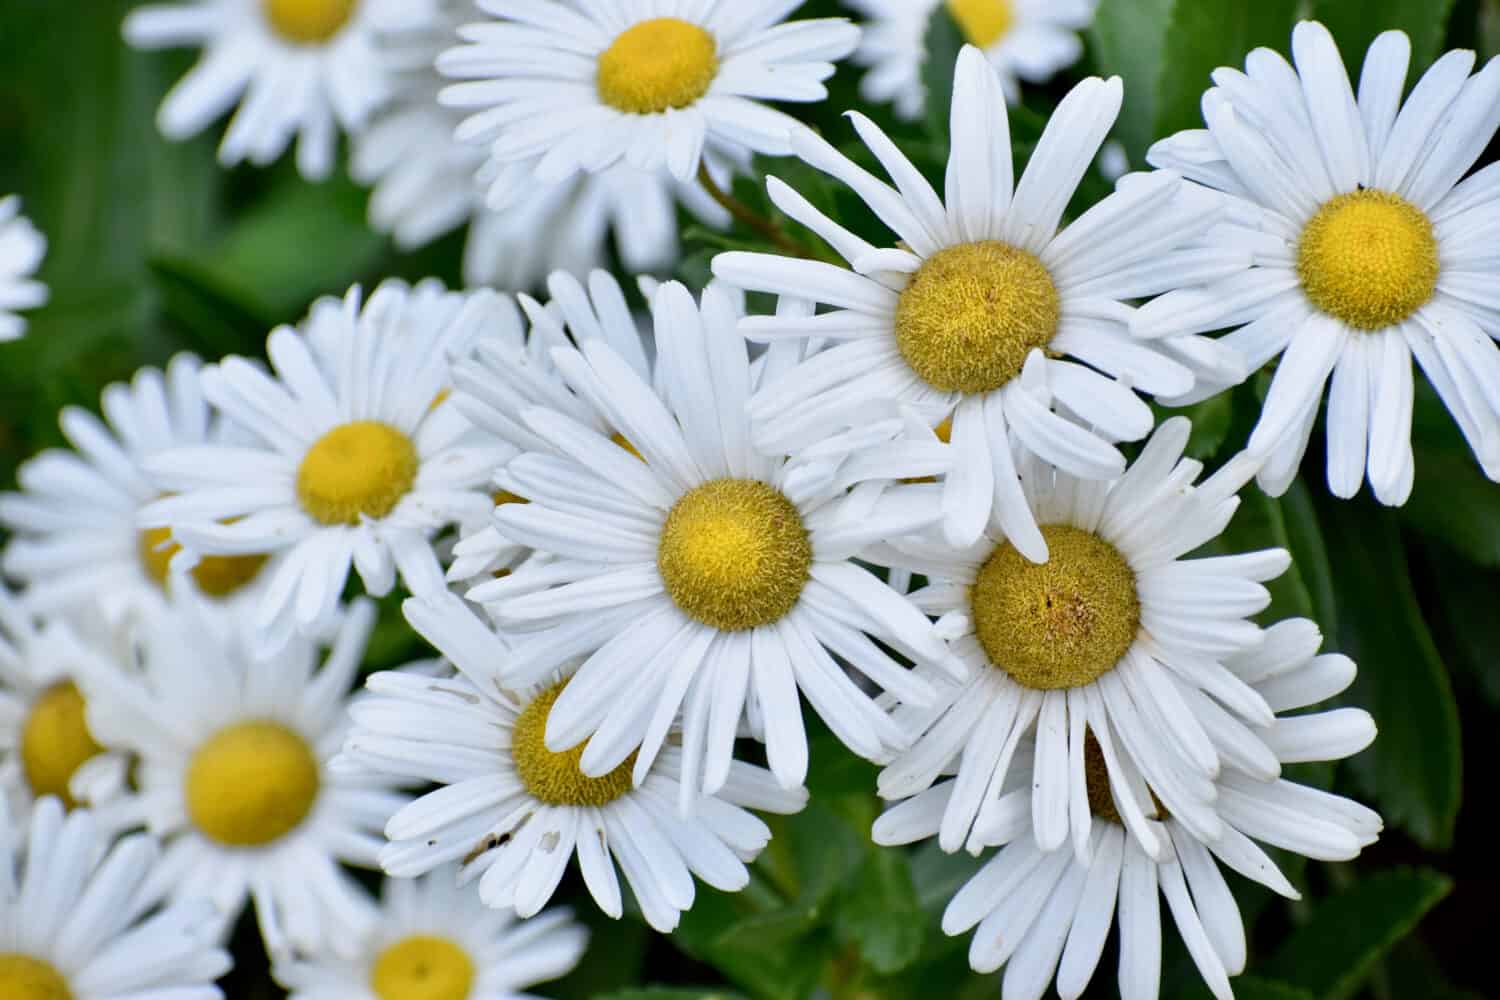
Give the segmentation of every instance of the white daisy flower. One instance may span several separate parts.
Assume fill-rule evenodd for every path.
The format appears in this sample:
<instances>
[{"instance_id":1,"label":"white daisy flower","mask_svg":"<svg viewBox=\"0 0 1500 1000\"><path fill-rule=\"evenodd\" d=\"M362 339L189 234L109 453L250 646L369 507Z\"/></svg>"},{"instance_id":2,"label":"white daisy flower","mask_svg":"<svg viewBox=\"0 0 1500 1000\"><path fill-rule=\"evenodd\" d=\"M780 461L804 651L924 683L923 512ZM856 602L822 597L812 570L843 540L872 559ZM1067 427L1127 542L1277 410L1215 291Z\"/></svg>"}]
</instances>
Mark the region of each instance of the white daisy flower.
<instances>
[{"instance_id":1,"label":"white daisy flower","mask_svg":"<svg viewBox=\"0 0 1500 1000\"><path fill-rule=\"evenodd\" d=\"M684 793L716 791L726 779L737 732L746 713L763 725L771 769L788 788L803 782L808 762L798 690L841 740L866 758L884 760L904 741L898 726L832 657L842 656L878 687L919 703L932 695L930 687L875 643L875 639L918 662L949 664L951 658L925 615L851 558L872 542L933 524L939 510L915 487L888 487L891 479L929 474L943 464L939 447L891 444L901 421L875 423L796 457L762 455L752 448L743 406L750 393L797 362L798 348L783 346L752 366L734 324L740 314L726 289L710 285L700 307L684 287L663 284L654 298L657 391L614 344L631 338L580 334L580 348L554 348L552 358L575 397L555 407L518 407L511 418L548 443L511 461L496 481L529 503L501 505L494 516L501 535L548 557L471 591L470 598L493 606L499 624L517 639L515 651L502 668L507 685L536 684L581 656L584 660L546 729L548 749L564 750L597 733L581 757L585 774L604 776L637 750L635 777L644 778L680 708L684 719ZM886 442L862 459L848 458L856 444ZM577 421L568 412L583 405L598 411L594 422ZM626 453L602 428L611 428L638 452Z\"/></svg>"},{"instance_id":2,"label":"white daisy flower","mask_svg":"<svg viewBox=\"0 0 1500 1000\"><path fill-rule=\"evenodd\" d=\"M1492 278L1495 239L1500 233L1500 165L1464 177L1500 126L1500 60L1471 77L1475 53L1452 50L1436 62L1401 104L1411 45L1404 32L1385 32L1369 47L1356 97L1333 39L1321 24L1304 21L1292 33L1295 69L1271 49L1251 51L1244 72L1220 67L1203 101L1207 130L1182 132L1153 146L1147 160L1226 194L1235 220L1208 233L1199 254L1251 247L1255 266L1249 272L1216 279L1185 273L1179 288L1138 311L1132 330L1147 338L1235 327L1222 341L1243 353L1252 371L1281 356L1248 448L1267 462L1259 478L1266 492L1282 494L1296 475L1330 378L1327 424L1329 490L1352 497L1366 477L1380 502L1399 506L1409 497L1415 471L1410 439L1414 355L1465 434L1487 475L1500 482L1500 390L1500 298ZM1238 380L1208 380L1191 398L1203 398Z\"/></svg>"},{"instance_id":3,"label":"white daisy flower","mask_svg":"<svg viewBox=\"0 0 1500 1000\"><path fill-rule=\"evenodd\" d=\"M198 591L221 600L250 594L262 580L267 555L252 549L205 559L180 551L169 527L142 528L137 520L142 509L166 492L147 470L147 461L175 447L207 447L226 439L229 432L213 418L200 386L200 362L185 353L173 358L164 372L142 367L130 383L106 386L101 397L102 419L78 407L64 407L58 422L75 451L48 450L24 463L18 473L19 492L0 494L0 522L13 533L3 555L4 574L25 584L22 600L27 608L42 614L98 612L111 627L160 606L174 561L193 568L188 578Z\"/></svg>"},{"instance_id":4,"label":"white daisy flower","mask_svg":"<svg viewBox=\"0 0 1500 1000\"><path fill-rule=\"evenodd\" d=\"M430 667L374 674L366 683L374 694L351 709L356 724L344 749L347 766L443 785L395 814L385 829L392 843L381 852L381 864L392 877L410 877L462 860L464 881L479 878L478 895L487 904L530 917L547 904L575 853L586 885L602 911L618 919L623 911L617 864L650 926L668 934L695 899L693 875L721 891L739 891L749 882L746 866L770 842L770 829L747 809L789 814L806 806L806 789L782 789L765 770L732 760L719 792L696 799L691 817L678 808L688 764L683 748L667 745L634 781L630 759L595 777L580 768L583 743L554 753L542 738L559 697L577 681L552 675L534 686L512 687L500 678L514 651L456 597L440 602L406 601L408 618L461 672L445 678Z\"/></svg>"},{"instance_id":5,"label":"white daisy flower","mask_svg":"<svg viewBox=\"0 0 1500 1000\"><path fill-rule=\"evenodd\" d=\"M1192 389L1195 363L1238 369L1239 359L1204 337L1179 337L1144 345L1128 335L1133 300L1174 284L1184 269L1216 275L1245 269L1248 254L1188 252L1176 249L1214 224L1218 199L1168 174L1134 175L1070 226L1059 230L1065 208L1116 118L1123 93L1120 80L1089 79L1073 89L1058 107L1018 185L1013 184L1007 117L999 77L977 49L967 46L958 57L953 105L953 140L944 201L871 120L850 111L856 131L897 184L893 190L805 128L793 135L798 156L851 187L900 238L901 247L877 249L824 215L784 183L769 179L770 197L782 210L823 237L853 268L759 253L721 253L713 263L715 275L742 287L823 303L831 310L817 316L750 316L740 328L753 341L824 338L837 343L750 399L754 444L765 451L801 450L827 434L877 418L900 405L914 410L951 440L953 471L943 480L944 531L953 545L971 544L995 511L1014 544L1031 560L1046 560L1048 549L1025 504L1015 469L1019 457L1031 452L1077 477L1100 480L1119 476L1126 462L1112 442L1143 438L1153 426L1153 414L1132 389L1170 397Z\"/></svg>"},{"instance_id":6,"label":"white daisy flower","mask_svg":"<svg viewBox=\"0 0 1500 1000\"><path fill-rule=\"evenodd\" d=\"M1003 991L1007 1000L1038 1000L1054 980L1062 1000L1077 1000L1093 976L1118 909L1120 944L1119 989L1123 1000L1155 1000L1160 989L1161 937L1158 892L1164 897L1186 948L1213 994L1222 1000L1233 997L1228 979L1246 968L1246 941L1241 915L1219 864L1294 900L1301 896L1257 842L1321 861L1347 861L1376 839L1383 826L1380 816L1352 800L1276 777L1282 764L1343 759L1365 748L1375 736L1374 724L1365 712L1348 708L1278 718L1256 737L1237 724L1213 733L1227 765L1214 783L1223 833L1206 843L1154 798L1128 759L1108 763L1108 727L1080 729L1084 757L1072 763L1083 786L1081 851L1043 851L1033 838L1036 803L1024 773L1014 772L985 802L972 847L1004 846L956 895L945 910L941 927L952 936L977 927L968 955L974 970L990 973L1005 964ZM1270 628L1259 648L1226 658L1226 667L1278 712L1314 705L1344 690L1356 675L1354 664L1341 655L1315 655L1322 638L1309 620L1289 620ZM886 812L875 822L874 839L880 844L904 844L939 834L946 799L956 794L961 778L944 782ZM1144 826L1160 850L1148 852L1135 834Z\"/></svg>"},{"instance_id":7,"label":"white daisy flower","mask_svg":"<svg viewBox=\"0 0 1500 1000\"><path fill-rule=\"evenodd\" d=\"M352 959L322 954L276 964L273 977L290 992L290 1000L527 1000L526 987L563 976L576 966L587 946L588 934L565 909L555 909L528 920L518 920L511 911L486 908L474 892L458 887L456 868L443 867L420 879L386 879L379 920Z\"/></svg>"},{"instance_id":8,"label":"white daisy flower","mask_svg":"<svg viewBox=\"0 0 1500 1000\"><path fill-rule=\"evenodd\" d=\"M0 996L20 1000L211 1000L223 997L214 981L231 969L230 957L216 942L211 906L203 900L181 902L152 913L143 893L150 882L161 877L167 865L152 838L136 834L113 843L85 809L65 815L60 803L50 798L39 804L28 824L16 824L0 813Z\"/></svg>"},{"instance_id":9,"label":"white daisy flower","mask_svg":"<svg viewBox=\"0 0 1500 1000\"><path fill-rule=\"evenodd\" d=\"M225 167L245 161L264 166L279 158L295 134L298 139L296 158L299 171L311 181L328 177L334 164L339 128L355 134L391 93L390 69L377 48L380 33L407 31L433 24L438 14L437 0L193 0L189 2L148 4L133 11L124 22L124 38L136 48L201 47L205 53L195 67L167 96L158 113L158 128L171 140L193 136L238 104L218 152Z\"/></svg>"},{"instance_id":10,"label":"white daisy flower","mask_svg":"<svg viewBox=\"0 0 1500 1000\"><path fill-rule=\"evenodd\" d=\"M846 6L864 15L862 38L853 61L870 68L861 81L861 96L872 102L893 102L898 115L909 120L921 115L926 99L923 75L929 27L938 8L946 7L967 42L981 49L998 72L1007 100L1015 104L1020 98L1019 82L1040 83L1078 61L1084 49L1078 34L1091 24L1098 0L843 0Z\"/></svg>"},{"instance_id":11,"label":"white daisy flower","mask_svg":"<svg viewBox=\"0 0 1500 1000\"><path fill-rule=\"evenodd\" d=\"M1184 417L1164 422L1123 477L1108 483L1082 479L1032 460L1024 467L1021 487L1051 552L1047 563L1031 563L995 523L979 543L963 551L915 538L900 539L877 557L922 573L932 582L910 598L937 621L969 671L958 684L934 676L940 697L930 705L900 708L896 719L919 735L909 751L881 772L877 789L888 800L920 793L956 762L958 778L943 815L940 844L948 852L963 846L986 799L1007 780L1022 749L1035 747L1031 780L1037 841L1044 851L1084 839L1083 735L1086 725L1097 734L1109 762L1130 758L1174 817L1205 841L1220 834L1211 783L1220 770L1222 733L1271 725L1274 715L1264 699L1226 667L1223 659L1261 640L1259 628L1247 619L1270 603L1262 582L1280 575L1291 562L1284 549L1193 559L1182 557L1219 537L1239 505L1233 493L1251 472L1242 459L1196 487L1202 464L1182 457L1191 426ZM1156 852L1148 832L1138 834Z\"/></svg>"},{"instance_id":12,"label":"white daisy flower","mask_svg":"<svg viewBox=\"0 0 1500 1000\"><path fill-rule=\"evenodd\" d=\"M384 778L339 774L326 767L345 737L350 688L375 619L373 604L361 599L346 613L320 667L317 644L300 636L271 658L259 658L243 618L189 596L176 601L144 627L140 670L128 674L83 663L78 681L88 701L87 722L102 744L130 749L139 757L134 805L146 826L166 843L163 866L146 886L157 898L209 897L215 904L221 927L227 932L248 898L253 900L266 948L276 958L293 948L309 951L348 948L361 937L376 916L372 902L340 864L374 867L381 844L380 827L407 800Z\"/></svg>"},{"instance_id":13,"label":"white daisy flower","mask_svg":"<svg viewBox=\"0 0 1500 1000\"><path fill-rule=\"evenodd\" d=\"M471 113L458 132L460 140L485 142L497 163L525 163L529 169L510 172L518 196L529 195L536 182L555 183L580 171L595 172L622 160L639 169L667 168L678 180L691 181L698 172L705 146L775 155L789 154L788 136L796 121L759 101L813 102L827 98L823 83L858 42L858 29L843 19L784 21L796 4L787 0L745 0L729 5L706 0L608 0L579 5L549 0L478 0L494 20L467 26L460 32L466 43L443 54L436 66L446 76L467 81L444 90L443 102Z\"/></svg>"},{"instance_id":14,"label":"white daisy flower","mask_svg":"<svg viewBox=\"0 0 1500 1000\"><path fill-rule=\"evenodd\" d=\"M203 392L219 411L250 435L243 446L207 444L177 448L151 457L146 464L169 496L145 507L140 518L149 527L172 527L174 536L196 552L224 555L267 551L284 552L253 612L255 627L280 639L295 629L314 629L334 612L352 565L372 595L389 593L398 572L411 593L443 586L431 538L446 526L483 516L493 506L486 481L511 452L503 445L477 433L448 401L450 353L459 353L477 332L515 309L512 302L489 291L461 296L429 281L415 287L386 281L363 304L357 287L344 298L317 302L300 330L280 327L267 340L272 373L248 359L232 357L203 371Z\"/></svg>"},{"instance_id":15,"label":"white daisy flower","mask_svg":"<svg viewBox=\"0 0 1500 1000\"><path fill-rule=\"evenodd\" d=\"M46 253L47 243L45 238L28 219L20 215L21 202L17 195L0 198L0 343L17 339L25 333L28 324L16 313L42 306L48 301L48 288L34 277Z\"/></svg>"}]
</instances>

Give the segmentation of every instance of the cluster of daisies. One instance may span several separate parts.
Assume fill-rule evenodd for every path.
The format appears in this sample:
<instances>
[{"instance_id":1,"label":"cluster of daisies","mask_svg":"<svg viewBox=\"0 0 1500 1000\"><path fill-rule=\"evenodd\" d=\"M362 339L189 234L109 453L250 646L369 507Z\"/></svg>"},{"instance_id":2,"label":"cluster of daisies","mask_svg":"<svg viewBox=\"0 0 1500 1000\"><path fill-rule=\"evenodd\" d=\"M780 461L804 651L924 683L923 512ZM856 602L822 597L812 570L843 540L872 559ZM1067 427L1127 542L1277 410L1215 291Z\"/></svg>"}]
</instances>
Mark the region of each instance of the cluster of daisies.
<instances>
[{"instance_id":1,"label":"cluster of daisies","mask_svg":"<svg viewBox=\"0 0 1500 1000\"><path fill-rule=\"evenodd\" d=\"M880 765L878 844L936 843L987 858L942 914L947 934L972 933L972 968L1002 973L1009 1000L1082 994L1117 926L1121 996L1154 999L1161 983L1161 899L1208 988L1222 999L1247 962L1245 931L1225 870L1296 898L1267 847L1328 861L1351 859L1382 830L1370 809L1284 777L1285 765L1345 759L1374 740L1374 721L1359 708L1320 708L1356 676L1306 619L1258 624L1286 551L1224 552L1221 539L1251 478L1278 494L1296 477L1329 380L1327 472L1331 492L1403 503L1412 486L1413 356L1454 415L1488 475L1500 479L1500 304L1492 244L1500 229L1500 167L1466 175L1500 125L1500 65L1449 52L1403 97L1411 45L1398 31L1375 40L1355 91L1326 29L1299 24L1289 61L1267 49L1215 74L1202 129L1169 137L1107 197L1068 222L1064 213L1117 119L1122 81L1085 79L1064 98L1017 178L1005 110L1018 87L1074 60L1090 2L946 3L969 40L955 67L950 155L942 195L867 116L849 116L881 179L763 100L819 101L835 62L860 49L868 97L920 108L920 28L939 2L856 2L874 22L786 21L796 0L198 0L140 8L124 27L136 45L204 44L206 55L161 108L167 134L195 133L242 97L221 148L225 162L274 160L294 136L304 173L328 172L339 126L354 136L353 169L378 183L371 211L409 245L471 220L471 281L526 282L553 266L542 298L393 282L316 303L302 323L271 332L262 359L176 360L104 390L101 412L63 411L67 449L33 457L0 503L5 573L19 588L0 597L0 991L27 1000L216 997L227 931L250 904L277 977L297 998L492 999L563 974L581 960L586 933L550 900L573 863L599 909L670 933L703 885L735 893L773 833L760 814L793 814L808 802L808 709L852 752ZM678 197L712 222L726 212L721 181L755 155L794 156L849 188L892 232L873 245L772 176L769 198L846 263L766 253L722 253L704 290L591 270L610 227L632 267L672 260ZM1279 357L1249 448L1210 474L1186 454L1189 421L1153 415L1240 384ZM401 589L405 620L439 655L358 681L379 598ZM0 310L37 306L41 238L0 201ZM376 900L348 867L389 876ZM774 296L774 312L751 314L745 292Z\"/></svg>"}]
</instances>

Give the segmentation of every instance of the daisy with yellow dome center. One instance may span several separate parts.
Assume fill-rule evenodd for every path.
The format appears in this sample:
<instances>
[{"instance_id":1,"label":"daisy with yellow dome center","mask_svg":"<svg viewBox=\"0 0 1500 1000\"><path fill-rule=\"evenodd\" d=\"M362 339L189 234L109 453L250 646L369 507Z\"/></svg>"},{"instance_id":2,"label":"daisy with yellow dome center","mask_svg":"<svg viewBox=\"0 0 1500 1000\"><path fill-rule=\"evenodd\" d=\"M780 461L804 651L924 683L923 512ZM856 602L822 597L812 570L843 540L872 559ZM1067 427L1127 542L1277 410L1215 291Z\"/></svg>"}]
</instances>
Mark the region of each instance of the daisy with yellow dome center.
<instances>
[{"instance_id":1,"label":"daisy with yellow dome center","mask_svg":"<svg viewBox=\"0 0 1500 1000\"><path fill-rule=\"evenodd\" d=\"M339 774L328 767L347 730L348 695L375 618L373 606L364 600L334 616L329 650L320 665L318 645L294 636L276 654L263 655L243 616L191 595L176 599L143 629L139 671L124 672L85 662L77 680L88 702L88 725L103 743L131 750L140 758L130 802L149 830L161 838L175 860L172 880L152 884L156 898L203 894L216 905L215 928L228 929L252 897L266 949L276 958L292 951L348 950L372 925L377 913L362 889L342 865L374 866L383 824L406 800L387 779Z\"/></svg>"},{"instance_id":2,"label":"daisy with yellow dome center","mask_svg":"<svg viewBox=\"0 0 1500 1000\"><path fill-rule=\"evenodd\" d=\"M1500 296L1486 273L1500 226L1494 165L1464 178L1500 126L1500 62L1492 61L1474 76L1475 53L1454 50L1441 57L1402 100L1412 45L1404 32L1385 32L1370 45L1356 92L1329 31L1316 22L1303 22L1292 33L1294 66L1267 48L1250 52L1243 71L1220 67L1204 100L1208 130L1182 132L1153 146L1149 161L1222 193L1235 219L1202 240L1204 254L1253 247L1254 267L1244 273L1206 282L1196 275L1136 313L1134 332L1151 337L1231 329L1221 342L1244 354L1251 372L1280 357L1248 448L1265 462L1258 481L1270 494L1284 493L1299 469L1327 385L1327 479L1333 494L1351 498L1366 479L1382 504L1402 505L1413 487L1414 461L1410 438L1414 357L1457 422L1489 479L1500 480L1500 347ZM1233 383L1208 377L1183 403L1206 397Z\"/></svg>"},{"instance_id":3,"label":"daisy with yellow dome center","mask_svg":"<svg viewBox=\"0 0 1500 1000\"><path fill-rule=\"evenodd\" d=\"M957 58L945 200L872 121L851 111L855 129L896 186L882 182L806 128L792 138L798 157L851 187L898 237L899 246L879 249L841 226L775 177L768 182L771 199L788 215L820 234L850 265L733 251L714 258L714 275L740 287L823 304L822 314L748 317L740 328L752 341L829 341L786 378L761 388L749 401L753 444L765 451L797 451L882 413L909 410L929 429L949 421L951 469L942 480L943 529L952 545L970 545L994 513L1025 558L1044 561L1048 547L1023 499L1016 465L1031 453L1079 478L1101 480L1120 475L1126 462L1114 443L1141 439L1154 425L1150 408L1133 390L1171 396L1190 391L1198 366L1238 372L1238 357L1199 336L1137 342L1127 330L1135 308L1126 301L1156 293L1185 268L1215 274L1244 270L1249 255L1200 255L1180 249L1218 219L1217 200L1166 174L1127 176L1115 193L1063 228L1063 212L1120 111L1121 81L1085 80L1060 103L1018 184L1014 181L1005 104L999 76L972 45ZM936 440L924 427L918 439Z\"/></svg>"},{"instance_id":4,"label":"daisy with yellow dome center","mask_svg":"<svg viewBox=\"0 0 1500 1000\"><path fill-rule=\"evenodd\" d=\"M25 334L27 323L18 313L45 305L49 296L47 286L35 278L47 250L47 240L29 220L20 214L21 204L18 195L0 197L0 343L16 339Z\"/></svg>"}]
</instances>

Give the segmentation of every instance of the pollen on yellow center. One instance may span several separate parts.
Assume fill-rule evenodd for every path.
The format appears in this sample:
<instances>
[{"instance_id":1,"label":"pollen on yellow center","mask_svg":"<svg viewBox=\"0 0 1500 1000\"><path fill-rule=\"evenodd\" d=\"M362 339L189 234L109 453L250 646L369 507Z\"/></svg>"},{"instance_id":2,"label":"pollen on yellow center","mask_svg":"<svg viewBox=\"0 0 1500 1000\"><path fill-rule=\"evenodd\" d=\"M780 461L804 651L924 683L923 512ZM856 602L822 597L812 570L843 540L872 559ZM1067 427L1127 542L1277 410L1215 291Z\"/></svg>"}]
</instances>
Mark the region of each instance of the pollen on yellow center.
<instances>
[{"instance_id":1,"label":"pollen on yellow center","mask_svg":"<svg viewBox=\"0 0 1500 1000\"><path fill-rule=\"evenodd\" d=\"M256 720L232 724L213 735L194 752L187 769L184 789L188 816L202 834L222 844L243 847L262 846L280 839L300 825L312 809L320 787L319 765L307 740L279 722Z\"/></svg>"},{"instance_id":2,"label":"pollen on yellow center","mask_svg":"<svg viewBox=\"0 0 1500 1000\"><path fill-rule=\"evenodd\" d=\"M598 58L597 89L600 99L607 105L625 113L650 114L690 106L706 94L719 69L717 44L712 34L695 24L673 17L661 17L640 22L621 33Z\"/></svg>"},{"instance_id":3,"label":"pollen on yellow center","mask_svg":"<svg viewBox=\"0 0 1500 1000\"><path fill-rule=\"evenodd\" d=\"M722 479L706 482L681 496L667 516L660 537L657 564L668 594L687 615L704 624L723 631L744 630L778 621L795 606L809 577L813 554L810 537L795 506L781 492L758 480Z\"/></svg>"},{"instance_id":4,"label":"pollen on yellow center","mask_svg":"<svg viewBox=\"0 0 1500 1000\"><path fill-rule=\"evenodd\" d=\"M585 775L580 768L580 761L587 744L582 743L566 751L554 752L547 748L544 739L547 719L566 682L561 682L537 695L518 716L512 731L511 753L520 780L531 795L539 801L555 805L600 807L616 800L633 788L632 774L636 755L633 751L624 762L606 775L596 778Z\"/></svg>"},{"instance_id":5,"label":"pollen on yellow center","mask_svg":"<svg viewBox=\"0 0 1500 1000\"><path fill-rule=\"evenodd\" d=\"M1051 275L1034 255L999 241L983 241L946 248L928 258L899 297L894 321L897 348L911 369L932 387L948 392L977 393L998 389L1019 374L1031 350L1048 346L1058 329L1061 301Z\"/></svg>"},{"instance_id":6,"label":"pollen on yellow center","mask_svg":"<svg viewBox=\"0 0 1500 1000\"><path fill-rule=\"evenodd\" d=\"M362 517L379 518L389 514L414 485L420 465L416 450L408 436L387 424L375 421L357 421L333 427L309 448L299 467L296 486L299 502L307 514L322 524L359 524Z\"/></svg>"},{"instance_id":7,"label":"pollen on yellow center","mask_svg":"<svg viewBox=\"0 0 1500 1000\"><path fill-rule=\"evenodd\" d=\"M981 48L989 48L1009 32L1014 20L1010 0L946 0L946 6L967 41Z\"/></svg>"},{"instance_id":8,"label":"pollen on yellow center","mask_svg":"<svg viewBox=\"0 0 1500 1000\"><path fill-rule=\"evenodd\" d=\"M377 1000L468 1000L475 977L475 966L466 951L446 938L427 935L413 935L388 946L378 956L372 968L370 983Z\"/></svg>"},{"instance_id":9,"label":"pollen on yellow center","mask_svg":"<svg viewBox=\"0 0 1500 1000\"><path fill-rule=\"evenodd\" d=\"M361 0L262 0L263 12L271 28L285 40L296 44L313 45L324 43L333 38L351 19Z\"/></svg>"},{"instance_id":10,"label":"pollen on yellow center","mask_svg":"<svg viewBox=\"0 0 1500 1000\"><path fill-rule=\"evenodd\" d=\"M2 953L0 957L0 996L8 1000L72 1000L73 995L66 980L59 971L47 962L20 953Z\"/></svg>"},{"instance_id":11,"label":"pollen on yellow center","mask_svg":"<svg viewBox=\"0 0 1500 1000\"><path fill-rule=\"evenodd\" d=\"M34 796L56 795L69 807L76 805L68 790L69 781L79 766L103 750L93 738L86 724L84 699L72 682L65 682L50 687L35 699L22 726L20 742L20 753L24 774Z\"/></svg>"},{"instance_id":12,"label":"pollen on yellow center","mask_svg":"<svg viewBox=\"0 0 1500 1000\"><path fill-rule=\"evenodd\" d=\"M1382 190L1367 189L1337 196L1324 204L1303 229L1298 246L1297 271L1308 299L1323 312L1358 330L1379 330L1403 321L1433 297L1440 272L1439 249L1430 220L1419 208L1399 196Z\"/></svg>"},{"instance_id":13,"label":"pollen on yellow center","mask_svg":"<svg viewBox=\"0 0 1500 1000\"><path fill-rule=\"evenodd\" d=\"M234 593L255 579L269 558L264 555L250 555L232 556L213 555L201 557L190 573L200 590L213 597L222 598ZM148 575L159 585L165 587L168 578L171 559L180 548L171 539L171 529L165 526L142 531L139 538L140 557Z\"/></svg>"},{"instance_id":14,"label":"pollen on yellow center","mask_svg":"<svg viewBox=\"0 0 1500 1000\"><path fill-rule=\"evenodd\" d=\"M1041 528L1051 556L1047 563L1031 563L1008 542L997 547L981 567L969 594L976 635L990 662L1024 687L1043 690L1072 688L1090 683L1115 667L1134 641L1141 620L1135 573L1114 546L1091 533L1070 525L1052 525Z\"/></svg>"},{"instance_id":15,"label":"pollen on yellow center","mask_svg":"<svg viewBox=\"0 0 1500 1000\"><path fill-rule=\"evenodd\" d=\"M1115 804L1110 785L1106 760L1096 737L1090 731L1085 737L1085 761L1084 766L1086 790L1090 811L1094 817L1118 824L1123 823Z\"/></svg>"}]
</instances>

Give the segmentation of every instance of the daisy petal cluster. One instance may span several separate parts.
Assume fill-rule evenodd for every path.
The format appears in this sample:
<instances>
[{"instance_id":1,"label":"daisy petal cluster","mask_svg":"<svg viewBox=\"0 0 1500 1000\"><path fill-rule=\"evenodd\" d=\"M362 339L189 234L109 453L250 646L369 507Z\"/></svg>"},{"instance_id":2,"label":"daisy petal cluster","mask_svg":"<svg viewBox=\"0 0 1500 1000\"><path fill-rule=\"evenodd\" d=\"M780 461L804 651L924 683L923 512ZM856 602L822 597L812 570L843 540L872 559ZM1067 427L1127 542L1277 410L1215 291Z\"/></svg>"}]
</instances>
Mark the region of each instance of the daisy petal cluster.
<instances>
[{"instance_id":1,"label":"daisy petal cluster","mask_svg":"<svg viewBox=\"0 0 1500 1000\"><path fill-rule=\"evenodd\" d=\"M44 305L48 299L48 288L34 277L46 253L46 239L26 217L20 215L21 203L17 195L0 198L0 342L15 340L26 332L26 321L17 313Z\"/></svg>"}]
</instances>

